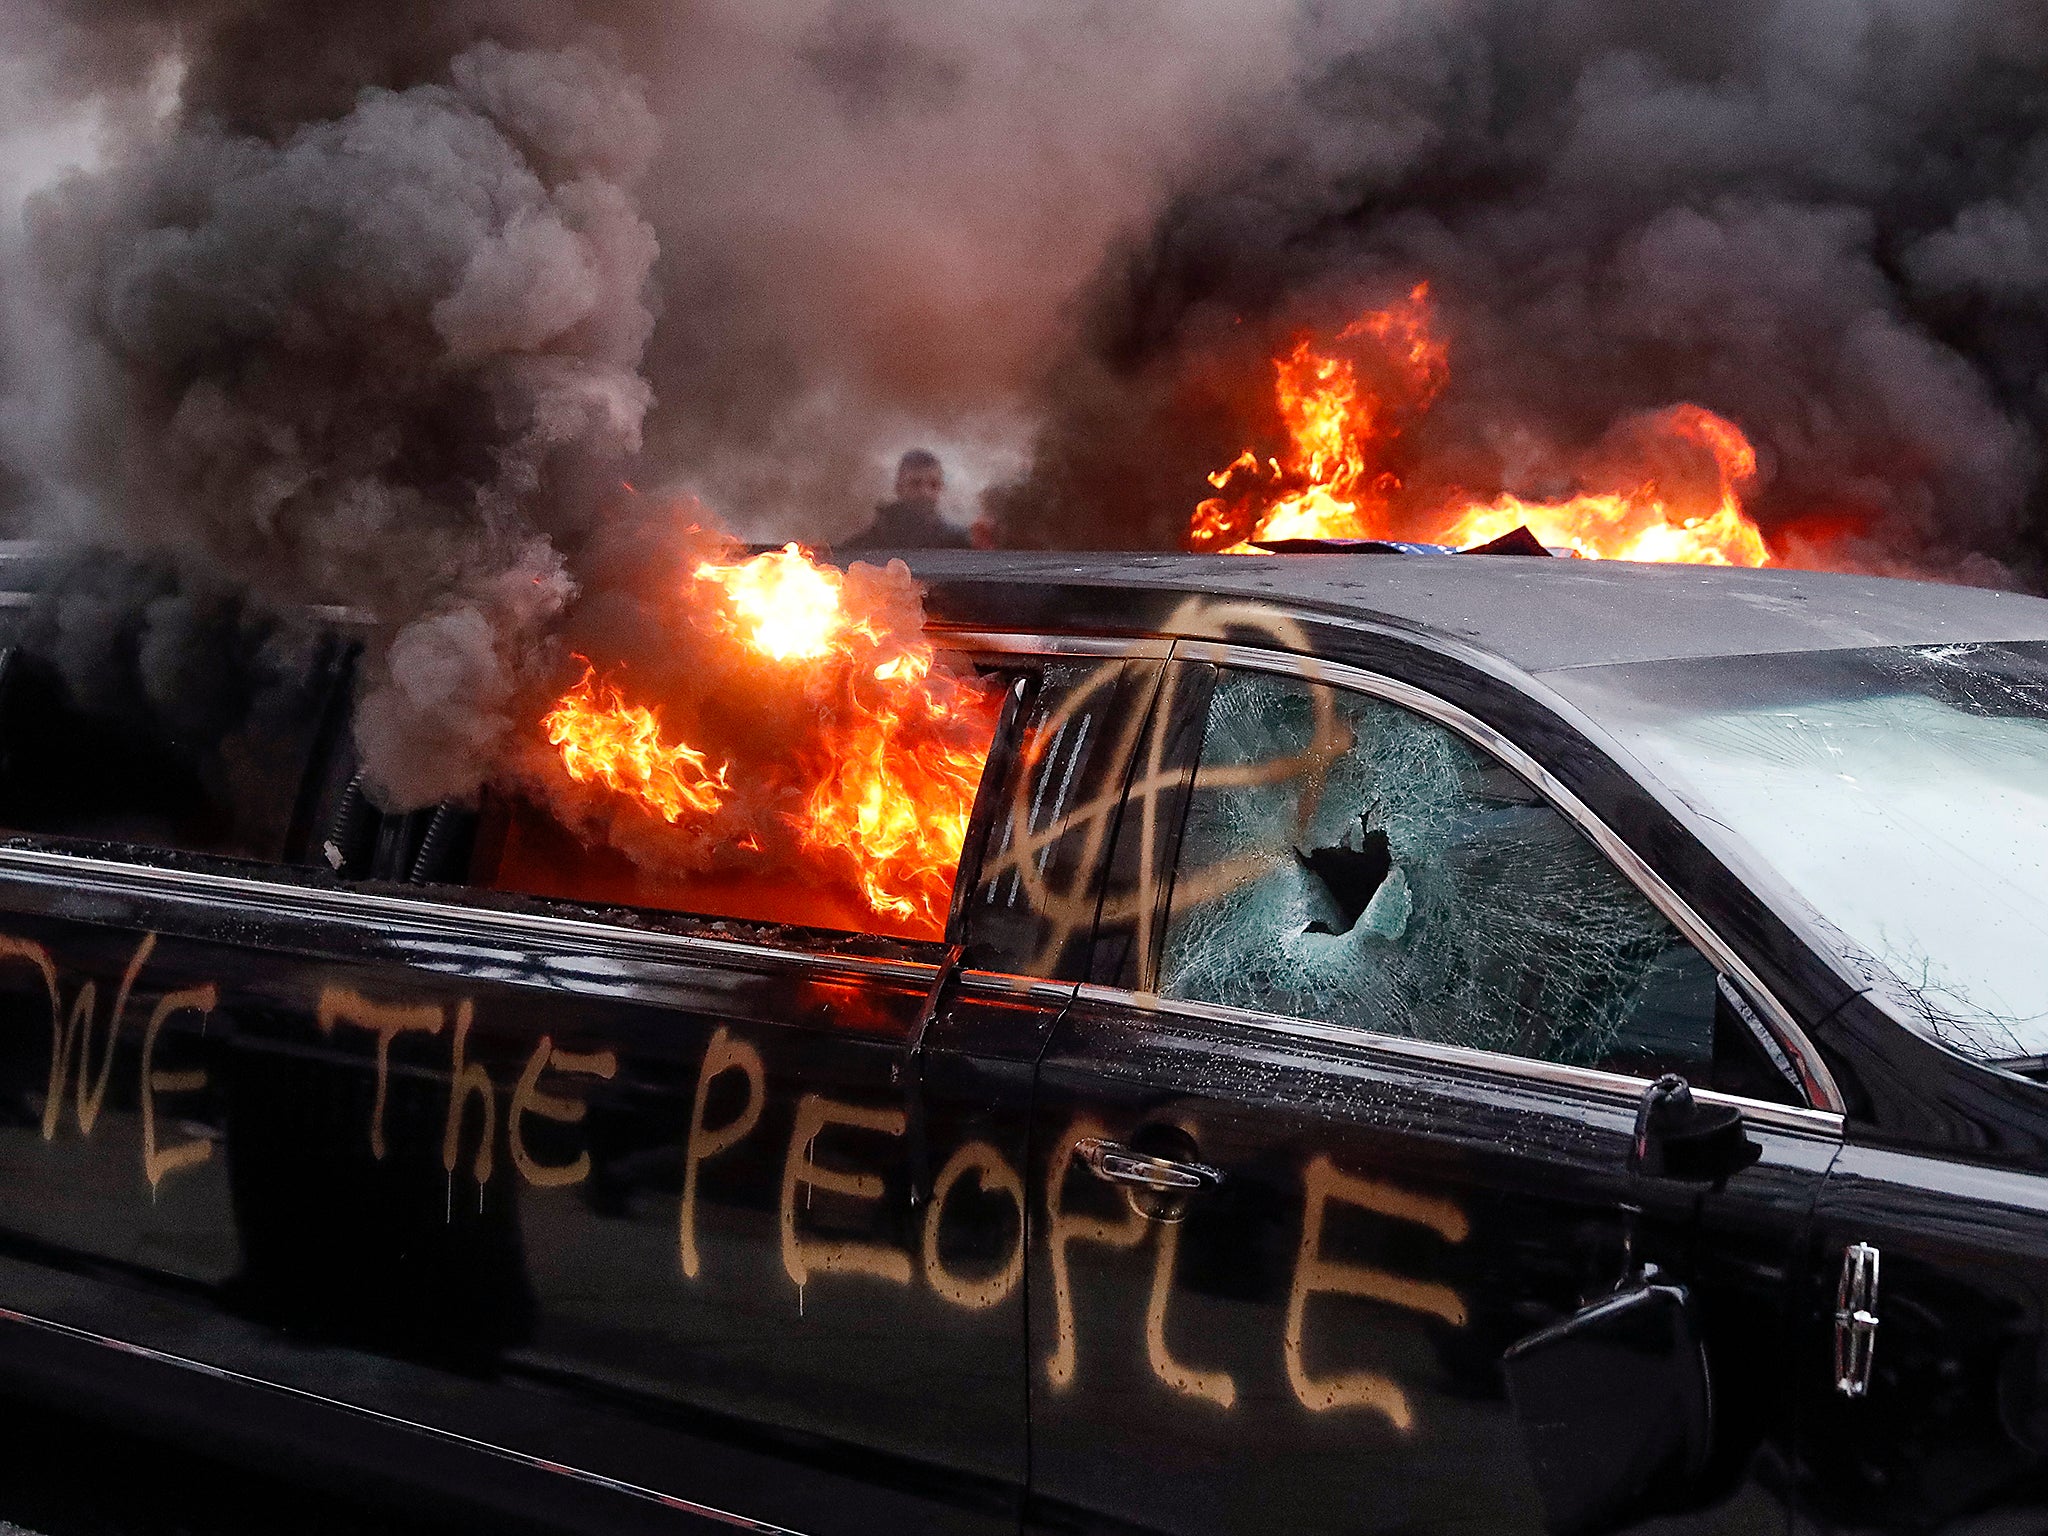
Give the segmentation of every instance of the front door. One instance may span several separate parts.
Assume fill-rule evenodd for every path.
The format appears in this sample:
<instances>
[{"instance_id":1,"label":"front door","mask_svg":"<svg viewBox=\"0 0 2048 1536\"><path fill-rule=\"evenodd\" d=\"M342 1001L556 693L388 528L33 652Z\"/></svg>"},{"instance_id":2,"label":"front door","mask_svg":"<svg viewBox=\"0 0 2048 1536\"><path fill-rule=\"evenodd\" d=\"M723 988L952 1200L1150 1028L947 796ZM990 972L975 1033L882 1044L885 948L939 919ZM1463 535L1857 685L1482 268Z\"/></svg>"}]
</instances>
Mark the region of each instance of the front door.
<instances>
[{"instance_id":1,"label":"front door","mask_svg":"<svg viewBox=\"0 0 2048 1536\"><path fill-rule=\"evenodd\" d=\"M1528 783L1446 726L1380 698L1270 672L1176 664L1158 718L1165 759L1186 739L1192 780L1150 774L1123 818L1157 847L1173 873L1111 892L1104 910L1136 936L1101 948L1124 967L1082 991L1041 1066L1034 1175L1043 1226L1032 1273L1033 1523L1046 1530L1153 1530L1184 1536L1282 1531L1537 1533L1544 1520L1501 1380L1503 1349L1614 1286L1623 1269L1624 1201L1644 1203L1638 1252L1693 1286L1702 1303L1722 1422L1719 1455L1672 1530L1782 1530L1770 1468L1783 1468L1789 1428L1770 1390L1809 1211L1836 1140L1826 1117L1761 1102L1749 1114L1763 1160L1702 1202L1678 1188L1633 1190L1624 1173L1635 1108L1646 1079L1663 1069L1779 1101L1795 1097L1730 1006L1715 968Z\"/></svg>"}]
</instances>

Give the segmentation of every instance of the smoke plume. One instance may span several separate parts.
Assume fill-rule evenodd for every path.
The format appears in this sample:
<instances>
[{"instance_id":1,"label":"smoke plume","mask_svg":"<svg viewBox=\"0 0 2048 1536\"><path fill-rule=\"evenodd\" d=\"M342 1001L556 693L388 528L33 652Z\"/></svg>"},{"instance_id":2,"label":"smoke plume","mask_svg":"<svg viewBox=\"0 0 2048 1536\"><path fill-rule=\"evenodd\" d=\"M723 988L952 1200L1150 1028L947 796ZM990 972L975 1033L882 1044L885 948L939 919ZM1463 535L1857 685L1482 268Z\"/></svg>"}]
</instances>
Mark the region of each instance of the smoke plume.
<instances>
[{"instance_id":1,"label":"smoke plume","mask_svg":"<svg viewBox=\"0 0 2048 1536\"><path fill-rule=\"evenodd\" d=\"M1086 342L1050 370L1033 472L1001 497L1009 535L1020 543L1174 545L1210 471L1233 458L1271 391L1270 357L1303 329L1328 334L1359 310L1427 279L1451 348L1451 377L1435 411L1397 447L1405 479L1535 496L1567 493L1586 454L1632 415L1689 400L1737 420L1762 449L1762 489L1751 505L1768 533L1806 562L2007 582L2040 571L2042 439L2048 424L2048 119L2038 85L2048 58L2048 20L2027 4L1777 0L1642 6L1619 0L1369 2L1304 8L1300 52L1317 62L1201 164L1151 231L1105 260L1087 302Z\"/></svg>"},{"instance_id":2,"label":"smoke plume","mask_svg":"<svg viewBox=\"0 0 2048 1536\"><path fill-rule=\"evenodd\" d=\"M1388 451L1413 493L1565 495L1658 413L1688 401L1737 421L1761 449L1752 508L1780 549L1806 561L2023 584L2041 578L2048 390L2048 21L2016 0L1687 0L1651 9L1619 0L1131 0L784 0L464 0L301 7L275 0L25 0L0 16L0 168L21 183L55 120L90 124L88 161L0 229L0 504L13 531L116 552L148 575L103 586L191 593L160 612L263 612L336 602L371 616L356 740L386 802L410 806L475 788L562 681L564 626L601 583L637 487L752 536L832 538L862 521L885 453L918 438L1031 443L1029 470L992 499L1012 543L1169 547L1247 436L1272 435L1271 358L1427 280L1452 363L1436 403ZM160 702L195 670L144 625L132 640Z\"/></svg>"},{"instance_id":3,"label":"smoke plume","mask_svg":"<svg viewBox=\"0 0 2048 1536\"><path fill-rule=\"evenodd\" d=\"M650 392L637 367L654 320L645 293L656 246L629 190L651 157L657 132L643 98L612 57L586 44L520 49L487 38L467 43L425 83L363 88L340 115L326 116L318 69L306 80L314 116L295 124L272 96L240 101L207 75L224 56L196 59L175 121L134 130L105 169L68 180L31 210L29 253L79 349L73 357L60 478L73 494L46 512L69 538L172 562L198 581L233 581L274 605L340 602L383 620L357 714L358 743L375 779L394 802L418 803L473 787L498 750L529 651L573 589L563 551L600 504L615 467L636 451Z\"/></svg>"},{"instance_id":4,"label":"smoke plume","mask_svg":"<svg viewBox=\"0 0 2048 1536\"><path fill-rule=\"evenodd\" d=\"M21 531L114 551L207 589L232 583L273 607L336 602L375 616L356 728L365 767L386 802L411 806L472 789L506 754L530 696L562 656L546 643L583 582L577 563L596 530L620 517L622 482L703 501L743 533L829 537L864 520L879 454L912 434L1013 435L1026 384L1070 339L1070 300L1113 234L1143 228L1204 122L1281 70L1287 0L1238 5L989 0L947 7L869 0L698 3L361 0L315 9L263 0L31 0L0 22L36 109L95 113L96 162L32 200L19 259L0 247L0 278L14 315L0 441Z\"/></svg>"}]
</instances>

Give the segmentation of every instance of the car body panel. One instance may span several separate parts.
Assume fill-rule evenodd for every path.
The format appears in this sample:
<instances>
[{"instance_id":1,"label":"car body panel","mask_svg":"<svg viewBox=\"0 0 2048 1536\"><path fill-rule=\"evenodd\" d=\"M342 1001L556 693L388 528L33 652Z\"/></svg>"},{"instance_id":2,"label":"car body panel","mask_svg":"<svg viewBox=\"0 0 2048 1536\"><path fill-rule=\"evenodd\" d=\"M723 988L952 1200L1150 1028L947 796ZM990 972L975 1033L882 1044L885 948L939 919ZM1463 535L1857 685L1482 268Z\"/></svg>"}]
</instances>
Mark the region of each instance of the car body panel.
<instances>
[{"instance_id":1,"label":"car body panel","mask_svg":"<svg viewBox=\"0 0 2048 1536\"><path fill-rule=\"evenodd\" d=\"M1751 1119L1763 1159L1694 1209L1689 1189L1636 1190L1624 1172L1637 1095L1623 1083L1519 1072L1509 1063L1423 1063L1367 1037L1293 1030L1282 1020L1229 1020L1090 988L1065 1021L1041 1072L1038 1171L1049 1241L1033 1246L1034 1513L1045 1529L1144 1529L1190 1536L1269 1529L1539 1533L1545 1527L1498 1370L1504 1348L1614 1286L1626 1270L1624 1204L1643 1204L1637 1251L1696 1289L1708 1320L1725 1460L1693 1512L1670 1515L1660 1529L1733 1532L1785 1529L1794 1424L1773 1372L1812 1327L1791 1310L1804 1282L1809 1214L1840 1141L1825 1116ZM1180 1223L1143 1222L1076 1164L1071 1147L1081 1135L1132 1143L1161 1123L1181 1127L1224 1182L1193 1197Z\"/></svg>"},{"instance_id":2,"label":"car body panel","mask_svg":"<svg viewBox=\"0 0 2048 1536\"><path fill-rule=\"evenodd\" d=\"M1086 663L1064 686L1114 702L1114 743L1055 804L1013 771L1003 814L1066 862L1047 880L996 850L969 896L1017 903L1030 954L813 937L22 837L0 841L0 1173L0 1372L82 1402L96 1396L88 1353L112 1356L98 1407L192 1436L239 1418L245 1448L331 1433L336 1462L375 1469L416 1454L430 1496L507 1512L506 1490L556 1478L638 1527L847 1531L1530 1531L1541 1520L1499 1382L1499 1351L1618 1280L1630 1201L1647 1251L1701 1294L1730 1427L1712 1477L1656 1530L1926 1529L2028 1501L2037 1480L2031 1365L2041 1340L2031 1232L2044 1154L2040 1085L1950 1055L1884 1016L1778 903L1734 874L1701 823L1542 679L1553 668L1757 650L2048 636L2048 603L1859 578L1403 555L1250 559L942 554L913 557L942 643ZM1541 788L1658 904L1685 915L1791 1046L1813 1050L1808 1109L1743 1105L1763 1160L1699 1199L1624 1177L1637 1080L1152 997L1142 958L1157 929L1196 716L1162 676L1243 659L1417 702ZM1174 1124L1226 1178L1167 1235L1078 1167L1074 1142ZM1832 1397L1833 1271L1852 1241L1898 1249L1885 1300L1935 1321L1880 1337L1881 1416ZM1884 1499L1871 1468L1910 1467L1894 1488L1954 1478L1955 1496ZM196 1381L188 1420L148 1405L180 1373ZM586 1518L537 1494L523 1502L538 1530ZM495 1107L491 1167L481 1178L482 1081Z\"/></svg>"},{"instance_id":3,"label":"car body panel","mask_svg":"<svg viewBox=\"0 0 2048 1536\"><path fill-rule=\"evenodd\" d=\"M221 1337L257 1348L213 1350L210 1331L111 1336L627 1483L812 1533L889 1523L938 1532L1013 1529L1025 1447L1015 1362L1021 1303L1004 1295L974 1309L951 1305L918 1271L920 1216L910 1211L899 1061L941 969L664 942L631 959L546 940L532 920L494 938L322 918L319 931L279 915L261 941L198 937L220 919L219 902L121 893L107 871L91 923L34 909L78 903L63 884L2 882L15 1101L47 1088L54 1058L68 1077L50 1117L17 1115L2 1139L21 1198L8 1207L9 1240L108 1285L170 1286L179 1309L232 1324ZM931 1043L923 1116L941 1167L961 1139L1021 1164L1029 1069L1013 1067L1016 1000L970 988ZM90 1017L100 997L97 1032L53 1058L65 1019ZM679 1211L693 1138L698 1148L685 1253ZM992 1020L994 1066L970 1058L982 1018ZM859 1499L828 1490L857 1451ZM50 1318L99 1332L107 1314ZM117 1018L119 979L132 966L136 982ZM886 1193L838 1190L874 1178Z\"/></svg>"}]
</instances>

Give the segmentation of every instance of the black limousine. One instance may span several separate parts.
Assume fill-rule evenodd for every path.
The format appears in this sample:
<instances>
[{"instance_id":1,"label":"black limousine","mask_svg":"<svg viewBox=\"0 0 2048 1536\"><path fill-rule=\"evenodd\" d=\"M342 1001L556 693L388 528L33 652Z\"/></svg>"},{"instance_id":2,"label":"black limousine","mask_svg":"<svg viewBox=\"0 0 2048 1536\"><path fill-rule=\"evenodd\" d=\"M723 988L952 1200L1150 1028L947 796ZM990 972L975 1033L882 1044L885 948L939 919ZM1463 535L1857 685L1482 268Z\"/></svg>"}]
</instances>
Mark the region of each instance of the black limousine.
<instances>
[{"instance_id":1,"label":"black limousine","mask_svg":"<svg viewBox=\"0 0 2048 1536\"><path fill-rule=\"evenodd\" d=\"M2048 601L1850 576L1400 553L1217 557L913 555L939 641L998 680L1007 702L941 942L613 906L580 879L574 842L528 827L521 857L484 806L385 816L364 799L348 752L346 635L313 657L278 760L197 773L186 742L78 699L26 642L0 674L0 1393L487 1531L891 1533L1435 1533L2037 1530L2048 1506Z\"/></svg>"}]
</instances>

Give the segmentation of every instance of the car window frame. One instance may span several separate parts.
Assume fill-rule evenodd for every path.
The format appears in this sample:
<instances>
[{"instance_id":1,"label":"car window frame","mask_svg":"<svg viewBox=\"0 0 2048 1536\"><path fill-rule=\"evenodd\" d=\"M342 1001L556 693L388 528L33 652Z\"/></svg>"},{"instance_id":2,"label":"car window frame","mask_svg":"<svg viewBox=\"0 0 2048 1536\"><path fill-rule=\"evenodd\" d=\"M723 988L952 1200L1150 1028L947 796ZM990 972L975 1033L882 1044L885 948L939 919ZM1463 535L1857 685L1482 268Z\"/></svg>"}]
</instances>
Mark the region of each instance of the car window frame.
<instances>
[{"instance_id":1,"label":"car window frame","mask_svg":"<svg viewBox=\"0 0 2048 1536\"><path fill-rule=\"evenodd\" d=\"M552 897L524 897L469 883L409 883L333 873L303 860L255 860L142 844L0 830L0 878L12 868L30 879L65 878L90 889L139 897L232 905L288 921L328 922L380 932L429 932L461 942L526 941L542 951L664 963L695 957L732 965L798 962L847 979L866 976L928 985L954 967L947 954L958 921L957 900L943 939L916 940L853 932L829 935L841 943L828 948L773 941L774 925L704 914L647 911L654 919L673 918L675 926L636 926L616 919L605 906ZM940 649L1023 662L1075 658L1166 661L1172 643L1164 637L1124 639L972 632L933 625L929 636ZM1079 983L972 965L958 970L1019 997L1065 1000ZM984 825L964 850L955 892L973 889L986 854ZM296 791L301 797L331 764L316 750ZM999 741L990 771L1006 774L1014 764ZM730 925L725 934L688 932L696 924ZM529 904L517 909L489 901L494 895ZM863 953L863 944L900 952Z\"/></svg>"},{"instance_id":2,"label":"car window frame","mask_svg":"<svg viewBox=\"0 0 2048 1536\"><path fill-rule=\"evenodd\" d=\"M1229 642L1181 637L1172 642L1168 662L1203 663L1294 678L1357 693L1408 709L1446 728L1474 748L1517 775L1582 834L1720 973L1733 981L1799 1072L1806 1107L1789 1106L1701 1088L1700 1097L1738 1104L1760 1120L1823 1127L1839 1133L1844 1119L1844 1100L1823 1058L1795 1019L1751 968L1648 863L1548 769L1503 733L1463 708L1398 677L1305 654ZM1268 1031L1324 1042L1352 1044L1411 1059L1474 1066L1527 1079L1637 1096L1649 1079L1588 1067L1554 1063L1507 1053L1412 1039L1233 1006L1169 998L1089 981L1080 991L1094 1000L1128 1004L1135 1001L1148 1010L1257 1026Z\"/></svg>"},{"instance_id":3,"label":"car window frame","mask_svg":"<svg viewBox=\"0 0 2048 1536\"><path fill-rule=\"evenodd\" d=\"M1010 982L1013 990L1034 995L1049 988L1070 995L1076 981L973 963L957 966L946 955L963 940L967 901L980 884L1003 790L1018 766L1014 731L1024 699L1012 695L999 706L996 733L968 827L943 934L932 938L902 937L862 930L811 929L844 947L822 949L773 942L769 932L795 926L717 913L658 908L627 908L562 896L536 896L474 880L418 884L421 896L447 906L529 920L605 926L623 935L648 936L829 961L867 961L881 965L915 964ZM1153 660L1164 664L1171 645L1168 639L1100 640L1087 637L991 634L930 625L926 633L936 649L978 662L1030 664L1064 659ZM343 887L403 901L407 887L343 876ZM738 936L701 938L680 930L692 924L730 925ZM609 911L629 911L647 916L657 925L643 928L606 918ZM907 957L859 954L862 944L913 952ZM477 897L532 904L531 910L512 911Z\"/></svg>"},{"instance_id":4,"label":"car window frame","mask_svg":"<svg viewBox=\"0 0 2048 1536\"><path fill-rule=\"evenodd\" d=\"M1444 726L1521 777L1570 822L1724 974L1732 978L1799 1071L1809 1107L1802 1109L1700 1089L1701 1097L1738 1103L1762 1118L1790 1116L1798 1124L1843 1125L1843 1099L1825 1062L1806 1034L1752 968L1612 829L1536 759L1479 717L1407 681L1365 668L1296 652L1185 637L1031 632L933 623L929 635L942 648L1002 655L1202 662L1295 677L1361 693L1410 709ZM606 920L601 910L512 912L462 900L463 886L421 886L417 892L363 888L356 882L309 885L199 854L156 863L145 848L65 848L66 839L18 833L0 851L0 870L13 863L34 877L68 865L96 884L107 882L215 898L237 895L256 904L356 923L394 920L451 927L468 937L515 936L595 947L623 959L637 953L657 960L691 952L731 959L772 957L805 961L840 973L939 974L944 962L782 946L752 937L718 937L635 927ZM1028 991L1077 995L1259 1026L1270 1032L1356 1045L1413 1059L1463 1063L1537 1080L1638 1093L1645 1080L1591 1068L1392 1036L1232 1007L1161 998L1125 987L1016 977ZM1542 705L1534 690L1518 689L1534 705Z\"/></svg>"}]
</instances>

